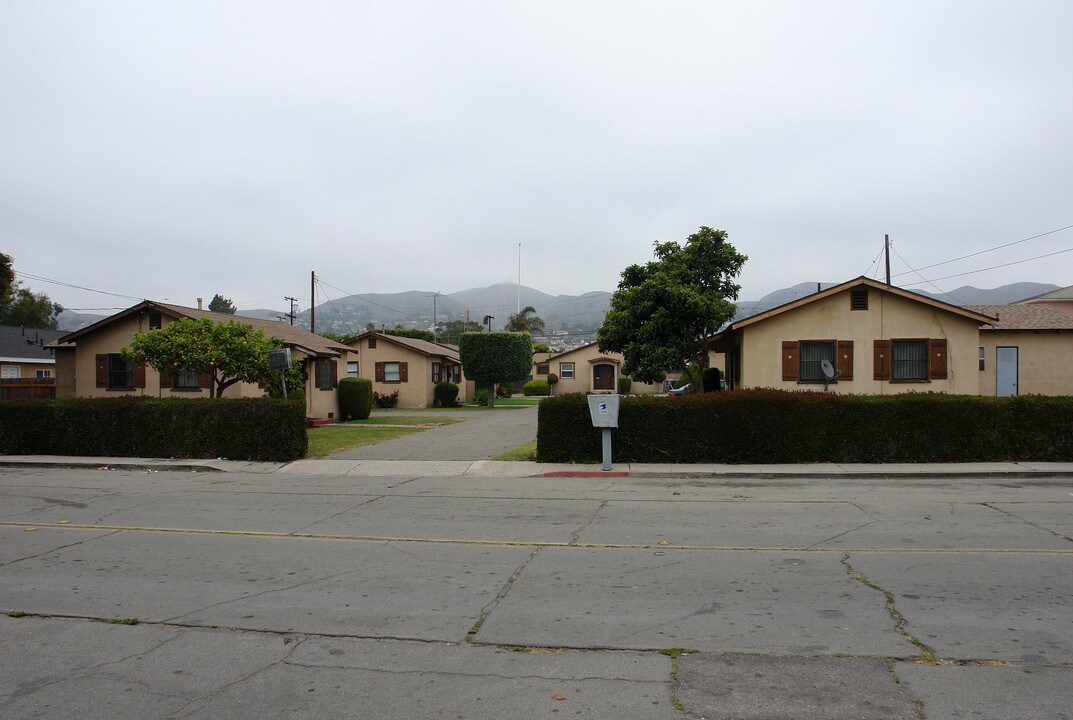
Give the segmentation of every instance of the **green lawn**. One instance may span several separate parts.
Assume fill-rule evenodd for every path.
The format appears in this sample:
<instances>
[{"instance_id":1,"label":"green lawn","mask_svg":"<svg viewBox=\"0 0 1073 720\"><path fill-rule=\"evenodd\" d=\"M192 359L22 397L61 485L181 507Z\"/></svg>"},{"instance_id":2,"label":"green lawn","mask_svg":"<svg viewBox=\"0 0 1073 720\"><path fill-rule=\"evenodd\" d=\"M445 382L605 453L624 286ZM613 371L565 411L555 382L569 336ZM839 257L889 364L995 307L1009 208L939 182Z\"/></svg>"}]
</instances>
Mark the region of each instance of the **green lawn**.
<instances>
[{"instance_id":1,"label":"green lawn","mask_svg":"<svg viewBox=\"0 0 1073 720\"><path fill-rule=\"evenodd\" d=\"M425 428L371 427L350 427L346 425L331 425L307 429L308 445L308 457L322 457L344 450L378 443L422 432Z\"/></svg>"},{"instance_id":2,"label":"green lawn","mask_svg":"<svg viewBox=\"0 0 1073 720\"><path fill-rule=\"evenodd\" d=\"M495 399L495 406L511 407L528 406L533 406L538 405L543 398L539 396L531 396L515 395L509 398Z\"/></svg>"},{"instance_id":3,"label":"green lawn","mask_svg":"<svg viewBox=\"0 0 1073 720\"><path fill-rule=\"evenodd\" d=\"M494 460L509 461L536 461L537 440L531 442L495 457Z\"/></svg>"},{"instance_id":4,"label":"green lawn","mask_svg":"<svg viewBox=\"0 0 1073 720\"><path fill-rule=\"evenodd\" d=\"M348 421L346 425L370 426L385 425L428 425L432 426L447 425L466 421L462 418L437 416L424 416L402 415L398 416L384 415L379 415L368 419Z\"/></svg>"}]
</instances>

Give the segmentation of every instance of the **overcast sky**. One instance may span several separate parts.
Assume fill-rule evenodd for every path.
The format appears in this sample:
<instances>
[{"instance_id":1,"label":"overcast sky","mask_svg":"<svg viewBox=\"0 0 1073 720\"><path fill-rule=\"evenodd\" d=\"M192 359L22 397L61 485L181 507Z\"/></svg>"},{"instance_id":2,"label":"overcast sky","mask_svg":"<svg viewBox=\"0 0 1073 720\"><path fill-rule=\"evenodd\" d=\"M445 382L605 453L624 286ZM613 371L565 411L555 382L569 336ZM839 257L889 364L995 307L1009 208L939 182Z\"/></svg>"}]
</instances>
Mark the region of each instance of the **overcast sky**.
<instances>
[{"instance_id":1,"label":"overcast sky","mask_svg":"<svg viewBox=\"0 0 1073 720\"><path fill-rule=\"evenodd\" d=\"M99 290L190 305L219 291L243 308L286 308L285 294L309 300L310 270L328 284L318 302L348 293L458 290L517 280L520 242L523 284L555 295L614 289L625 265L650 260L653 241L682 240L702 225L724 229L748 260L741 278L743 300L803 281L837 282L877 272L884 232L894 241L893 272L899 273L1073 225L1073 2L1016 2L714 2L341 2L0 1L0 250L14 256L16 271ZM1031 281L1073 285L1073 252L961 277L948 276L1073 248L1073 228L922 272L895 281L929 290ZM72 308L124 308L134 302L23 277L24 284Z\"/></svg>"}]
</instances>

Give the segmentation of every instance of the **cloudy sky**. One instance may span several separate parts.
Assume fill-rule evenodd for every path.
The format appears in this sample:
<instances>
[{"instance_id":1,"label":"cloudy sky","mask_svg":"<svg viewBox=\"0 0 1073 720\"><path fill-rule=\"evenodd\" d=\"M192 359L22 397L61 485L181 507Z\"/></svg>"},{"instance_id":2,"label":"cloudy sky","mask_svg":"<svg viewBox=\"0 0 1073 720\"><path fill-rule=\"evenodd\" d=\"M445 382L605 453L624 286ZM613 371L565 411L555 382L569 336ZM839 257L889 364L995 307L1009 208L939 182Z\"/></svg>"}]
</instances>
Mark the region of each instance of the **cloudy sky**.
<instances>
[{"instance_id":1,"label":"cloudy sky","mask_svg":"<svg viewBox=\"0 0 1073 720\"><path fill-rule=\"evenodd\" d=\"M1026 281L1073 284L1073 191L1073 2L1017 2L755 2L410 2L0 1L0 250L12 255L25 284L72 308L126 307L142 296L186 304L219 291L243 308L284 308L283 295L298 296L308 308L310 271L316 271L328 296L411 290L452 292L517 279L520 242L523 284L554 294L614 289L624 266L650 259L653 241L682 240L701 225L723 228L749 260L741 277L743 300L803 281L835 282L876 273L884 233L892 237L896 283L931 290ZM913 273L908 271L1010 243L1010 247ZM130 297L79 291L38 277ZM961 274L1049 254L1039 260Z\"/></svg>"}]
</instances>

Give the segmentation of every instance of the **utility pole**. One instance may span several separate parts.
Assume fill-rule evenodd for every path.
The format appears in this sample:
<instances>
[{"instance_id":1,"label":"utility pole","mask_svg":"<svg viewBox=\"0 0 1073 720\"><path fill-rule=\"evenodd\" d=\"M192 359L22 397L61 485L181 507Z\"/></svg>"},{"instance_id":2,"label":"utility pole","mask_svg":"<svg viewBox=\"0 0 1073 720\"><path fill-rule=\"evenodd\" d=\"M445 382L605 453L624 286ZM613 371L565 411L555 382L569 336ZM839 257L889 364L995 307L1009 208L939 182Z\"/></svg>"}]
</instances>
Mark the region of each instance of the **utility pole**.
<instances>
[{"instance_id":1,"label":"utility pole","mask_svg":"<svg viewBox=\"0 0 1073 720\"><path fill-rule=\"evenodd\" d=\"M289 312L285 317L289 318L290 324L292 326L294 325L296 317L296 308L297 298L286 296L285 295L284 299L290 302L290 308Z\"/></svg>"},{"instance_id":2,"label":"utility pole","mask_svg":"<svg viewBox=\"0 0 1073 720\"><path fill-rule=\"evenodd\" d=\"M518 279L517 302L517 307L516 312L519 316L521 309L520 302L521 280L521 250L522 244L518 242Z\"/></svg>"},{"instance_id":3,"label":"utility pole","mask_svg":"<svg viewBox=\"0 0 1073 720\"><path fill-rule=\"evenodd\" d=\"M315 271L311 271L311 297L310 320L310 331L315 333Z\"/></svg>"},{"instance_id":4,"label":"utility pole","mask_svg":"<svg viewBox=\"0 0 1073 720\"><path fill-rule=\"evenodd\" d=\"M891 284L890 259L890 246L889 235L885 234L884 246L886 271L886 283L889 287Z\"/></svg>"},{"instance_id":5,"label":"utility pole","mask_svg":"<svg viewBox=\"0 0 1073 720\"><path fill-rule=\"evenodd\" d=\"M433 311L432 330L435 338L437 322L438 318L437 309L437 299L441 292L435 290L431 296L433 300Z\"/></svg>"}]
</instances>

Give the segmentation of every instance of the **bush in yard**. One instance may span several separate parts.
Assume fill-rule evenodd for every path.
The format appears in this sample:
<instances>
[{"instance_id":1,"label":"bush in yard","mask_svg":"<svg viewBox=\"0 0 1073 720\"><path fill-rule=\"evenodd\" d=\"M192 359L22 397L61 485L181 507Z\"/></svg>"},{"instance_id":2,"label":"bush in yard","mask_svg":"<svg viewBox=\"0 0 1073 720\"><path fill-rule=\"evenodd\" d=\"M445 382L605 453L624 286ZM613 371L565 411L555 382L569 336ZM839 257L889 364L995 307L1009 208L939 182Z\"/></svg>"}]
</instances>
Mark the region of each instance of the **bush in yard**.
<instances>
[{"instance_id":1,"label":"bush in yard","mask_svg":"<svg viewBox=\"0 0 1073 720\"><path fill-rule=\"evenodd\" d=\"M49 401L6 401L0 404L0 454L16 454L177 458L221 458L261 461L288 461L304 457L307 450L306 426L304 405L295 401L269 398L207 399L117 397L113 398L80 398Z\"/></svg>"},{"instance_id":2,"label":"bush in yard","mask_svg":"<svg viewBox=\"0 0 1073 720\"><path fill-rule=\"evenodd\" d=\"M532 367L532 337L526 333L496 332L462 333L459 343L459 353L466 377L475 381L478 387L484 386L489 389L488 403L491 407L494 402L494 388L496 383L506 381L508 384L527 377Z\"/></svg>"},{"instance_id":3,"label":"bush in yard","mask_svg":"<svg viewBox=\"0 0 1073 720\"><path fill-rule=\"evenodd\" d=\"M612 431L616 462L739 463L769 463L1012 462L1073 462L1073 397L1024 396L1009 398L913 393L889 396L840 395L831 393L770 390L737 390L675 398L644 396L623 397L620 407L619 428ZM538 413L538 462L595 462L601 457L600 433L593 429L584 394L568 394L542 401Z\"/></svg>"},{"instance_id":4,"label":"bush in yard","mask_svg":"<svg viewBox=\"0 0 1073 720\"><path fill-rule=\"evenodd\" d=\"M523 395L528 396L550 396L551 388L547 381L537 379L526 382L523 388Z\"/></svg>"},{"instance_id":5,"label":"bush in yard","mask_svg":"<svg viewBox=\"0 0 1073 720\"><path fill-rule=\"evenodd\" d=\"M722 377L722 373L719 368L707 368L702 372L703 384L705 393L721 391L722 387L721 381Z\"/></svg>"},{"instance_id":6,"label":"bush in yard","mask_svg":"<svg viewBox=\"0 0 1073 720\"><path fill-rule=\"evenodd\" d=\"M559 382L559 378L557 374L553 373L549 373L547 377L548 377L547 381L550 386L552 393L555 385Z\"/></svg>"},{"instance_id":7,"label":"bush in yard","mask_svg":"<svg viewBox=\"0 0 1073 720\"><path fill-rule=\"evenodd\" d=\"M369 417L373 403L372 381L365 378L353 378L349 377L339 380L337 392L340 414L339 420L345 422L350 419L361 420Z\"/></svg>"},{"instance_id":8,"label":"bush in yard","mask_svg":"<svg viewBox=\"0 0 1073 720\"><path fill-rule=\"evenodd\" d=\"M475 405L482 406L487 405L488 401L488 388L480 388L475 390L473 401Z\"/></svg>"},{"instance_id":9,"label":"bush in yard","mask_svg":"<svg viewBox=\"0 0 1073 720\"><path fill-rule=\"evenodd\" d=\"M442 407L454 407L458 396L459 388L457 384L450 382L444 381L436 384L434 391L434 399Z\"/></svg>"},{"instance_id":10,"label":"bush in yard","mask_svg":"<svg viewBox=\"0 0 1073 720\"><path fill-rule=\"evenodd\" d=\"M396 407L398 401L399 391L397 390L390 393L385 393L373 392L373 402L377 408L386 409L390 409Z\"/></svg>"},{"instance_id":11,"label":"bush in yard","mask_svg":"<svg viewBox=\"0 0 1073 720\"><path fill-rule=\"evenodd\" d=\"M632 386L632 379L627 377L620 377L617 382L617 389L619 394L629 394Z\"/></svg>"}]
</instances>

